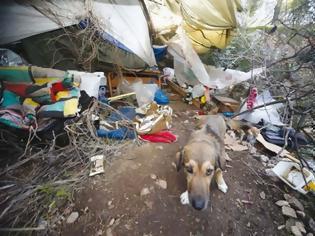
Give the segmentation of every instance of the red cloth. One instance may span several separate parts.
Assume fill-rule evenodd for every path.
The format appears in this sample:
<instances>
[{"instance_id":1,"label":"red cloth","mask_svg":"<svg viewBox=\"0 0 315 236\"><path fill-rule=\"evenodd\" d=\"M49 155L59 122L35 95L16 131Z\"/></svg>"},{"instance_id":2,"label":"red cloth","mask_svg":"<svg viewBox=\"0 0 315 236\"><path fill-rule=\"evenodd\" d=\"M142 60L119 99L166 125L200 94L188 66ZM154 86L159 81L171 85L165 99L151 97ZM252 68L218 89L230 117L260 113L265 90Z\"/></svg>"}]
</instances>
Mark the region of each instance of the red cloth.
<instances>
[{"instance_id":1,"label":"red cloth","mask_svg":"<svg viewBox=\"0 0 315 236\"><path fill-rule=\"evenodd\" d=\"M253 87L250 91L249 95L247 99L247 108L248 110L252 110L255 102L256 100L256 99L258 92L256 87Z\"/></svg>"},{"instance_id":2,"label":"red cloth","mask_svg":"<svg viewBox=\"0 0 315 236\"><path fill-rule=\"evenodd\" d=\"M177 139L177 137L175 135L168 131L161 131L161 132L153 134L140 135L140 138L143 140L156 143L171 143L176 141Z\"/></svg>"}]
</instances>

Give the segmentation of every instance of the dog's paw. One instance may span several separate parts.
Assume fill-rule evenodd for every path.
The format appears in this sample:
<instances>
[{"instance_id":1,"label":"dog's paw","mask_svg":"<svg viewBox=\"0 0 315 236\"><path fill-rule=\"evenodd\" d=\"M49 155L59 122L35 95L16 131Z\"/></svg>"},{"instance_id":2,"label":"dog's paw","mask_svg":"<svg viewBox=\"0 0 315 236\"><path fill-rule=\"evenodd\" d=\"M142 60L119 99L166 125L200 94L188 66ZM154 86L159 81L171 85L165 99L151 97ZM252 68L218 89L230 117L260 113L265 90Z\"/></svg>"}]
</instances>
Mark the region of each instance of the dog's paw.
<instances>
[{"instance_id":1,"label":"dog's paw","mask_svg":"<svg viewBox=\"0 0 315 236\"><path fill-rule=\"evenodd\" d=\"M180 196L180 198L181 204L185 205L189 204L189 200L188 191L183 192Z\"/></svg>"},{"instance_id":2,"label":"dog's paw","mask_svg":"<svg viewBox=\"0 0 315 236\"><path fill-rule=\"evenodd\" d=\"M223 192L224 193L226 193L228 189L228 187L225 182L218 185L219 190Z\"/></svg>"}]
</instances>

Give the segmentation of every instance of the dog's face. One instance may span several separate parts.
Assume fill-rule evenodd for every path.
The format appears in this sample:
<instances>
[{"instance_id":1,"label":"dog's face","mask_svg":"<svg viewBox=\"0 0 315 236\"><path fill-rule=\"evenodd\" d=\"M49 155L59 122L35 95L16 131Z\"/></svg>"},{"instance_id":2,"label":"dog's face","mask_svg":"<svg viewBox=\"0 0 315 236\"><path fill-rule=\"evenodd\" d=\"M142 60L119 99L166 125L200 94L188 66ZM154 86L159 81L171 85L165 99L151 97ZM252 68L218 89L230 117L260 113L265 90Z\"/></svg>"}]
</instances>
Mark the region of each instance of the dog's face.
<instances>
[{"instance_id":1,"label":"dog's face","mask_svg":"<svg viewBox=\"0 0 315 236\"><path fill-rule=\"evenodd\" d=\"M209 152L207 153L200 149L196 151L196 147L193 147L193 149L188 148L184 148L182 152L177 153L177 167L179 171L180 166L183 166L186 174L187 184L187 189L190 203L195 209L199 210L203 210L207 208L209 200L210 194L210 184L215 172L215 158L209 158ZM207 155L207 158L204 158L203 155Z\"/></svg>"}]
</instances>

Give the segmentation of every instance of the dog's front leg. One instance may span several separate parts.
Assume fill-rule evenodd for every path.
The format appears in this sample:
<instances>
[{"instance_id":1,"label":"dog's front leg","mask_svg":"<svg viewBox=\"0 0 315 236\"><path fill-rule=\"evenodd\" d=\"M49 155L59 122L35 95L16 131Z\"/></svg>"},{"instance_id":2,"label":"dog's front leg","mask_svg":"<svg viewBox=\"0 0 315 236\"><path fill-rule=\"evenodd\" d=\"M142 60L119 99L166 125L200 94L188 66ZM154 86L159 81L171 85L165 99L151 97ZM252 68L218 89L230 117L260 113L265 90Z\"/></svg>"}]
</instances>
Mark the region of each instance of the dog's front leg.
<instances>
[{"instance_id":1,"label":"dog's front leg","mask_svg":"<svg viewBox=\"0 0 315 236\"><path fill-rule=\"evenodd\" d=\"M216 183L217 183L219 190L220 190L224 193L226 193L228 189L228 187L224 180L222 170L219 168L217 168L215 174Z\"/></svg>"},{"instance_id":2,"label":"dog's front leg","mask_svg":"<svg viewBox=\"0 0 315 236\"><path fill-rule=\"evenodd\" d=\"M189 204L189 197L187 189L185 192L183 192L180 196L180 200L183 205L185 205Z\"/></svg>"}]
</instances>

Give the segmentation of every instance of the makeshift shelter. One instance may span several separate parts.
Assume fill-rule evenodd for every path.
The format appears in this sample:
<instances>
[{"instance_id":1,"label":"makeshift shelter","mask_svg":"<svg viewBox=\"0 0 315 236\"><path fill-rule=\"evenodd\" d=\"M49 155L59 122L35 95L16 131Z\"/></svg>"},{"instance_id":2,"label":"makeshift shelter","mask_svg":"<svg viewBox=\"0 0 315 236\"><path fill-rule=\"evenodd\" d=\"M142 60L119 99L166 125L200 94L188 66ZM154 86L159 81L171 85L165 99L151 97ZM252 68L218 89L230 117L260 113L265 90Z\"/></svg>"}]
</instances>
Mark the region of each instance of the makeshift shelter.
<instances>
[{"instance_id":1,"label":"makeshift shelter","mask_svg":"<svg viewBox=\"0 0 315 236\"><path fill-rule=\"evenodd\" d=\"M140 2L136 0L123 0L115 1L107 0L85 1L81 0L61 1L54 0L50 1L40 1L36 0L20 1L10 1L6 0L1 2L0 15L1 24L0 29L0 44L4 45L21 40L26 51L37 63L48 57L43 50L39 54L38 49L42 49L46 46L46 51L50 43L55 37L57 42L49 53L57 51L53 56L66 57L70 55L63 55L62 50L76 46L76 42L70 40L66 41L60 36L65 33L63 30L54 32L49 34L42 34L49 32L81 23L80 27L76 27L76 31L92 27L95 32L94 36L102 39L103 43L98 45L101 51L97 58L100 62L113 63L119 63L128 68L140 68L146 65L150 67L156 65L154 54L152 48L146 19ZM52 57L45 61L52 62ZM114 54L116 58L112 58Z\"/></svg>"}]
</instances>

